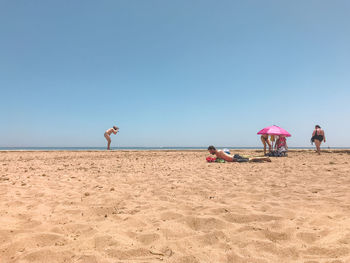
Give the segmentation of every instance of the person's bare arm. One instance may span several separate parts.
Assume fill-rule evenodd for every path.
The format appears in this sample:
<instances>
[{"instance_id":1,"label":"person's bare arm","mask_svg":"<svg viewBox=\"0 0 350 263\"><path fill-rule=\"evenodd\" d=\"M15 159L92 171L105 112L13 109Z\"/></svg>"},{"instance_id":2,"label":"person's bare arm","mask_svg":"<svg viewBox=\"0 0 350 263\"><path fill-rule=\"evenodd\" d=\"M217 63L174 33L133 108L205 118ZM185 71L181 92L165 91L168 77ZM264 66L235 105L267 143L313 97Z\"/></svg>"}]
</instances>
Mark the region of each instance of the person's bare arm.
<instances>
[{"instance_id":1,"label":"person's bare arm","mask_svg":"<svg viewBox=\"0 0 350 263\"><path fill-rule=\"evenodd\" d=\"M113 128L112 132L116 135L119 129L115 130Z\"/></svg>"}]
</instances>

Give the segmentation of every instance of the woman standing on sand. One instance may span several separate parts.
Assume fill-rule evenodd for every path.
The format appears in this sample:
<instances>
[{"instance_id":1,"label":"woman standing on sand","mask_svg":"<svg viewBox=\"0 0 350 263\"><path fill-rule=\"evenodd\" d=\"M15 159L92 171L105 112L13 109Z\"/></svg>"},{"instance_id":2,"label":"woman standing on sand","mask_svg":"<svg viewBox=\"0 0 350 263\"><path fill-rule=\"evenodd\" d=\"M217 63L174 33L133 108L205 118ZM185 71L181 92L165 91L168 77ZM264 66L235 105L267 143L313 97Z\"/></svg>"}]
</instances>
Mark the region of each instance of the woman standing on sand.
<instances>
[{"instance_id":1,"label":"woman standing on sand","mask_svg":"<svg viewBox=\"0 0 350 263\"><path fill-rule=\"evenodd\" d=\"M114 127L107 130L106 131L104 134L104 136L106 139L108 143L107 150L110 150L111 139L110 136L112 133L116 135L119 129L118 127L114 126L112 126Z\"/></svg>"},{"instance_id":2,"label":"woman standing on sand","mask_svg":"<svg viewBox=\"0 0 350 263\"><path fill-rule=\"evenodd\" d=\"M326 140L324 132L318 124L317 126L316 124L315 129L313 132L311 141L315 143L317 151L317 152L320 156L320 148L322 141L326 142Z\"/></svg>"},{"instance_id":3,"label":"woman standing on sand","mask_svg":"<svg viewBox=\"0 0 350 263\"><path fill-rule=\"evenodd\" d=\"M261 136L261 140L264 146L264 155L266 155L266 150L268 144L269 147L269 152L271 152L271 144L269 140L269 135L265 134L264 134L262 135Z\"/></svg>"}]
</instances>

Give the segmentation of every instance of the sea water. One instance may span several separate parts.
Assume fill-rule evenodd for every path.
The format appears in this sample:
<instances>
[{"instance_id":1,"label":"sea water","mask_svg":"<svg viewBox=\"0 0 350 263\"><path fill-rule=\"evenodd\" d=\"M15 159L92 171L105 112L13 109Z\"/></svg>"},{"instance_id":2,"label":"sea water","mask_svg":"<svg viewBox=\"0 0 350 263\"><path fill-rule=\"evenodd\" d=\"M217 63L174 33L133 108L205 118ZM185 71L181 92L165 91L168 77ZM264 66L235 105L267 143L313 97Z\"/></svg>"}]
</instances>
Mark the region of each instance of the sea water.
<instances>
[{"instance_id":1,"label":"sea water","mask_svg":"<svg viewBox=\"0 0 350 263\"><path fill-rule=\"evenodd\" d=\"M106 147L0 147L0 151L101 151L106 150ZM143 150L145 151L150 150L206 150L208 147L112 147L112 150L131 150L129 151L136 150L138 151ZM251 147L234 147L225 146L221 147L215 147L218 149L228 148L229 149L245 149L250 150L259 149L263 148L261 146ZM326 147L322 147L322 149L349 149L350 147L332 147L330 148ZM289 147L289 149L313 149L316 147Z\"/></svg>"}]
</instances>

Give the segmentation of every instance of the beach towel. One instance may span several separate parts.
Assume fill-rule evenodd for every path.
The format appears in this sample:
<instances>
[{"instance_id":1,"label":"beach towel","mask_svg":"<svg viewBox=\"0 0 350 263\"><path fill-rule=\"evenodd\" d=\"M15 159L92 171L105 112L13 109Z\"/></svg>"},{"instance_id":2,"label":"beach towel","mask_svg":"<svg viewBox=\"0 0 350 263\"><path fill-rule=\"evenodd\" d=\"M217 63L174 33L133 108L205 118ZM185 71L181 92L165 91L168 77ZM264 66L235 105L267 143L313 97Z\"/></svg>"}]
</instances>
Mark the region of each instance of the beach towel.
<instances>
[{"instance_id":1,"label":"beach towel","mask_svg":"<svg viewBox=\"0 0 350 263\"><path fill-rule=\"evenodd\" d=\"M211 163L212 162L216 162L216 157L214 157L208 156L206 159L207 162Z\"/></svg>"},{"instance_id":2,"label":"beach towel","mask_svg":"<svg viewBox=\"0 0 350 263\"><path fill-rule=\"evenodd\" d=\"M225 160L219 158L208 156L206 159L207 162L211 163L215 162L220 163L225 163Z\"/></svg>"}]
</instances>

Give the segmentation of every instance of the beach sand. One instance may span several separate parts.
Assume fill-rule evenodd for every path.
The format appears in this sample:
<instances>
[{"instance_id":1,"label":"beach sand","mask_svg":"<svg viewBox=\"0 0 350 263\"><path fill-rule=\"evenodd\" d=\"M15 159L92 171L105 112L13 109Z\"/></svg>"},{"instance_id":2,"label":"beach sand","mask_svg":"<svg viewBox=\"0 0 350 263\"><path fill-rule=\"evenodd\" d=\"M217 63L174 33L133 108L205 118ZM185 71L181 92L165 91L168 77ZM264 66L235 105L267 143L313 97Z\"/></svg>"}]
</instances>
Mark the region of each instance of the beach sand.
<instances>
[{"instance_id":1,"label":"beach sand","mask_svg":"<svg viewBox=\"0 0 350 263\"><path fill-rule=\"evenodd\" d=\"M175 262L180 263L213 262L257 263L274 262L337 263L350 261L350 154L346 151L331 152L318 156L312 151L291 151L288 158L273 158L271 163L206 163L207 151L155 151L73 152L0 152L0 262L43 262L47 263L66 262L89 263L144 262ZM261 151L235 151L235 153L261 154Z\"/></svg>"}]
</instances>

